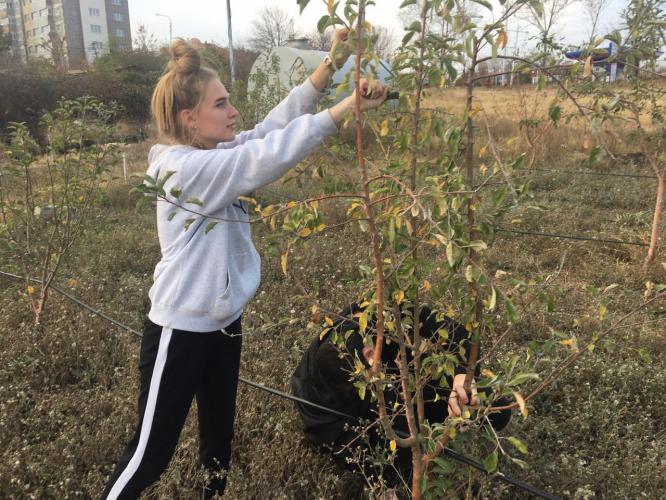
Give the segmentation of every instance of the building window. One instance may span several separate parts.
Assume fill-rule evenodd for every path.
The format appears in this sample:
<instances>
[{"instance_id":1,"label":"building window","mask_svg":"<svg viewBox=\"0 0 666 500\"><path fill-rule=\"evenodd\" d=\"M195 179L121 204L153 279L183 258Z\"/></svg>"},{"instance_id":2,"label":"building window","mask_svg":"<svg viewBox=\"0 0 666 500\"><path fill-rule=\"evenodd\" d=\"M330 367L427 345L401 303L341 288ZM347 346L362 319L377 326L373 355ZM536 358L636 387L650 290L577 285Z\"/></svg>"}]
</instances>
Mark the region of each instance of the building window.
<instances>
[{"instance_id":1,"label":"building window","mask_svg":"<svg viewBox=\"0 0 666 500\"><path fill-rule=\"evenodd\" d=\"M89 8L89 15L92 16L99 16L100 14L100 9L98 8Z\"/></svg>"},{"instance_id":2,"label":"building window","mask_svg":"<svg viewBox=\"0 0 666 500\"><path fill-rule=\"evenodd\" d=\"M91 27L91 32L100 33L102 32L101 25L92 24Z\"/></svg>"},{"instance_id":3,"label":"building window","mask_svg":"<svg viewBox=\"0 0 666 500\"><path fill-rule=\"evenodd\" d=\"M118 6L122 5L121 4L121 0L112 0L112 4Z\"/></svg>"},{"instance_id":4,"label":"building window","mask_svg":"<svg viewBox=\"0 0 666 500\"><path fill-rule=\"evenodd\" d=\"M124 20L123 14L121 13L113 13L113 20L119 22L123 22Z\"/></svg>"},{"instance_id":5,"label":"building window","mask_svg":"<svg viewBox=\"0 0 666 500\"><path fill-rule=\"evenodd\" d=\"M115 36L119 38L123 38L125 37L125 33L123 29L116 29L115 32Z\"/></svg>"},{"instance_id":6,"label":"building window","mask_svg":"<svg viewBox=\"0 0 666 500\"><path fill-rule=\"evenodd\" d=\"M102 51L103 47L103 43L102 42L94 41L96 42L92 42L91 47L92 51L96 53L100 53Z\"/></svg>"}]
</instances>

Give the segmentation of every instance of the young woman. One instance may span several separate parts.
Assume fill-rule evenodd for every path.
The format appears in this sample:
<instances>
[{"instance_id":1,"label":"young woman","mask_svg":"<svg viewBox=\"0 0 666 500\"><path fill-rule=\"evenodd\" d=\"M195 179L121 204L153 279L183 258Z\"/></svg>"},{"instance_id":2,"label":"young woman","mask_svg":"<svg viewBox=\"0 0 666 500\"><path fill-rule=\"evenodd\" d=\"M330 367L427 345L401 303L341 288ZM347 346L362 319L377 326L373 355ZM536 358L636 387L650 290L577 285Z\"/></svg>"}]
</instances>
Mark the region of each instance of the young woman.
<instances>
[{"instance_id":1,"label":"young woman","mask_svg":"<svg viewBox=\"0 0 666 500\"><path fill-rule=\"evenodd\" d=\"M321 112L312 115L335 67L340 67L349 54L343 49L331 52L339 55L334 63L328 55L308 79L288 95L255 129L235 135L237 112L216 72L202 66L198 53L185 41L176 39L171 46L172 57L152 96L152 111L162 143L150 149L148 175L154 178L169 176L164 186L165 192L180 191L179 201L197 198L204 204L193 209L226 220L206 234L207 220L164 201L157 202L157 225L162 257L154 272L154 283L150 291L151 309L145 322L139 362L140 382L138 426L101 496L105 499L134 499L164 471L171 458L193 399L197 400L200 441L200 460L212 479L206 484L201 498L210 498L224 491L230 456L241 345L241 313L260 283L260 258L251 241L248 208L239 198L280 178L330 135L335 134L345 115L354 108L354 95ZM367 82L361 82L362 92L377 97L362 100L362 110L374 109L385 101L388 90L378 81L369 93ZM335 34L334 47L346 38L347 32L341 29ZM186 219L193 219L184 229Z\"/></svg>"}]
</instances>

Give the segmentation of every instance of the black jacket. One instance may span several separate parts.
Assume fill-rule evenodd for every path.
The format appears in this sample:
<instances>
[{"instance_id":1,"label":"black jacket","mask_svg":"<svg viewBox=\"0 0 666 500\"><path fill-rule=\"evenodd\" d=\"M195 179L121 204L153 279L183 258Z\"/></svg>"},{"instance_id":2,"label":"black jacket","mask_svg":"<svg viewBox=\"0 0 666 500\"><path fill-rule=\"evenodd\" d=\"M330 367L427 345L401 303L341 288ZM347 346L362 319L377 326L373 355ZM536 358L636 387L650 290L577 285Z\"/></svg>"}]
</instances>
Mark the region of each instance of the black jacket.
<instances>
[{"instance_id":1,"label":"black jacket","mask_svg":"<svg viewBox=\"0 0 666 500\"><path fill-rule=\"evenodd\" d=\"M330 332L322 339L318 337L313 340L300 362L291 378L291 389L295 396L349 415L354 418L348 419L299 402L295 404L302 418L306 439L314 445L322 445L334 442L344 431L346 425L356 425L358 419L374 420L376 416L376 404L371 402L369 393L362 401L349 378L348 370L341 370L338 376L323 377L318 369L317 353L326 343L330 343ZM462 345L467 357L469 353L469 341L467 331L459 324L451 320L447 320L438 322L427 306L422 306L420 315L421 325L420 331L423 338L431 338L439 329L446 329L449 333L449 347L457 353ZM333 328L339 332L354 331L346 341L348 351L345 355L350 367L354 365L352 357L355 352L362 359L360 351L362 346L356 323L352 321L338 321ZM440 392L440 401L436 403L429 403L426 410L430 420L435 419L442 421L446 416L446 403L449 391L448 387L430 387L432 397L426 399L434 399L434 392ZM393 366L398 350L397 344L393 342L382 347L382 361ZM361 309L354 304L341 312L340 316L348 317ZM465 373L467 362L461 357L455 370L456 374ZM386 394L387 400L395 400L395 394ZM449 388L452 380L447 376Z\"/></svg>"}]
</instances>

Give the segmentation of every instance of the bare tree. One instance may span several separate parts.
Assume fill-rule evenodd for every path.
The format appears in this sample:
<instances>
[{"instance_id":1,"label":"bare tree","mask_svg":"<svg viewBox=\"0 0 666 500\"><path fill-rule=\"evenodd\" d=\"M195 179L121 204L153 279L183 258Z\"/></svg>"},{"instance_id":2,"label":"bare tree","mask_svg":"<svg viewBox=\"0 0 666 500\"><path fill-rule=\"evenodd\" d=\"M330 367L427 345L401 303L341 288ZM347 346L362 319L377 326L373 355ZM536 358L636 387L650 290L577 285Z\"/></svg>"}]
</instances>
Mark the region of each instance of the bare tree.
<instances>
[{"instance_id":1,"label":"bare tree","mask_svg":"<svg viewBox=\"0 0 666 500\"><path fill-rule=\"evenodd\" d=\"M285 11L277 6L265 6L258 14L252 23L252 31L250 37L249 44L254 50L261 51L267 50L276 47L285 45L288 39L294 35L294 30L295 20Z\"/></svg>"},{"instance_id":2,"label":"bare tree","mask_svg":"<svg viewBox=\"0 0 666 500\"><path fill-rule=\"evenodd\" d=\"M590 39L592 39L597 33L598 26L601 13L609 4L611 0L582 0L584 10L588 16L591 24Z\"/></svg>"},{"instance_id":3,"label":"bare tree","mask_svg":"<svg viewBox=\"0 0 666 500\"><path fill-rule=\"evenodd\" d=\"M48 51L50 55L50 59L53 64L55 70L60 73L66 72L68 68L68 64L66 56L65 38L58 35L55 31L51 31L47 39L40 44L40 47Z\"/></svg>"},{"instance_id":4,"label":"bare tree","mask_svg":"<svg viewBox=\"0 0 666 500\"><path fill-rule=\"evenodd\" d=\"M332 43L333 28L328 27L322 34L318 30L314 30L307 34L306 37L311 47L315 50L326 51L330 51Z\"/></svg>"},{"instance_id":5,"label":"bare tree","mask_svg":"<svg viewBox=\"0 0 666 500\"><path fill-rule=\"evenodd\" d=\"M396 37L393 30L384 26L378 25L374 25L372 28L372 33L375 38L375 52L383 59L389 61L391 60L393 52L396 46Z\"/></svg>"},{"instance_id":6,"label":"bare tree","mask_svg":"<svg viewBox=\"0 0 666 500\"><path fill-rule=\"evenodd\" d=\"M567 8L574 4L578 0L546 0L541 3L535 3L529 2L519 15L522 18L538 31L539 43L541 49L547 51L555 45L554 37L556 25L560 20Z\"/></svg>"},{"instance_id":7,"label":"bare tree","mask_svg":"<svg viewBox=\"0 0 666 500\"><path fill-rule=\"evenodd\" d=\"M133 41L135 46L136 50L142 52L153 52L157 50L158 46L158 42L154 34L150 33L146 28L145 24L139 24Z\"/></svg>"}]
</instances>

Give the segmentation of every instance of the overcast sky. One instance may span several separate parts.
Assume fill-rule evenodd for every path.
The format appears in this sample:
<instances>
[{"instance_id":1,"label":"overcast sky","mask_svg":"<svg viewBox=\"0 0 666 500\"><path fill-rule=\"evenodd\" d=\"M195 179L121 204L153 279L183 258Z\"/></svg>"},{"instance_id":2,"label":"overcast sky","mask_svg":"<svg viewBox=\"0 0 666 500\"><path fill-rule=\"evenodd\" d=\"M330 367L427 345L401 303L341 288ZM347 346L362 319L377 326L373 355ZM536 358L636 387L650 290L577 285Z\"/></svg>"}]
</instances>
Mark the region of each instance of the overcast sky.
<instances>
[{"instance_id":1,"label":"overcast sky","mask_svg":"<svg viewBox=\"0 0 666 500\"><path fill-rule=\"evenodd\" d=\"M159 43L166 43L169 35L169 23L166 18L155 16L155 13L165 14L171 18L173 26L173 35L188 38L196 37L203 41L212 41L221 45L227 45L227 25L226 0L190 0L186 1L128 0L133 37L141 23L145 25L149 33L154 34ZM312 0L301 16L295 0L231 0L234 45L243 45L249 38L252 20L256 17L261 8L267 5L276 5L289 12L296 21L297 31L302 34L315 30L318 19L326 13L326 6L322 0ZM560 23L558 32L563 35L565 44L578 44L587 38L589 27L581 2L574 4ZM368 8L367 19L374 24L379 24L393 29L397 41L401 39L403 29L397 14L401 0L376 0L377 6ZM610 5L600 21L600 29L605 30L620 27L619 14L626 4L628 0L610 0ZM527 22L523 21L518 23L510 21L510 47L514 46L516 36L514 31L519 24L520 30L528 30ZM528 40L530 34L518 33L518 46L526 47L534 43ZM499 4L495 10L500 13Z\"/></svg>"}]
</instances>

